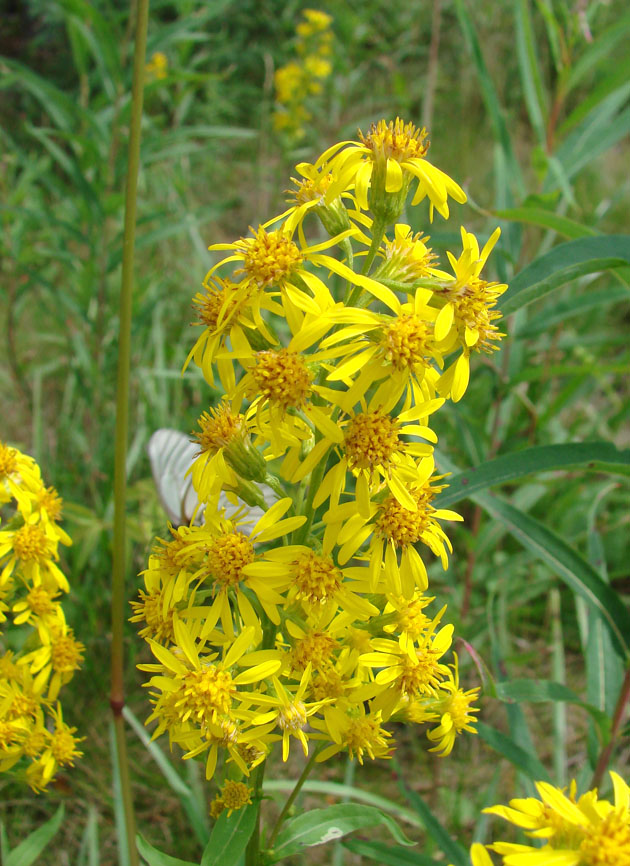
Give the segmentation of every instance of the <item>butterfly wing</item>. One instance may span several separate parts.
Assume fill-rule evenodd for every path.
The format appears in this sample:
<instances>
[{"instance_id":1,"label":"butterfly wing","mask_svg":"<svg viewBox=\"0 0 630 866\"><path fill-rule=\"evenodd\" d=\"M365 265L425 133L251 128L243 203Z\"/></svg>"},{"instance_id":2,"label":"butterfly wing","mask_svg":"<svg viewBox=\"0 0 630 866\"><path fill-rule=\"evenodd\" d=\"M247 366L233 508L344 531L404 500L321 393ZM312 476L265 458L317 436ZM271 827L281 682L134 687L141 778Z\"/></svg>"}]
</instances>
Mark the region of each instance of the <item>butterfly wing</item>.
<instances>
[{"instance_id":1,"label":"butterfly wing","mask_svg":"<svg viewBox=\"0 0 630 866\"><path fill-rule=\"evenodd\" d=\"M189 524L198 506L198 498L193 486L191 476L187 474L198 452L198 446L189 440L185 434L173 429L161 428L154 432L149 441L147 448L154 480L160 499L169 519L174 526ZM202 523L201 515L198 511L194 523Z\"/></svg>"}]
</instances>

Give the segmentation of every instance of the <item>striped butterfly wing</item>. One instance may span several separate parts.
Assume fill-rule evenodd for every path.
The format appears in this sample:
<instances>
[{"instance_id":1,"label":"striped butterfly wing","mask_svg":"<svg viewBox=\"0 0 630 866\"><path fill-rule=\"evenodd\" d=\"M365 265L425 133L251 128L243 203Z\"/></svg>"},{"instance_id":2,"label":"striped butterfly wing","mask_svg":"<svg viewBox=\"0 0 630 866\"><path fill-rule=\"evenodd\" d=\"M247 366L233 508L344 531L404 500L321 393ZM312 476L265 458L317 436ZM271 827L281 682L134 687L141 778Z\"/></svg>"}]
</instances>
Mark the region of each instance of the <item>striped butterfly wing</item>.
<instances>
[{"instance_id":1,"label":"striped butterfly wing","mask_svg":"<svg viewBox=\"0 0 630 866\"><path fill-rule=\"evenodd\" d=\"M198 452L198 446L189 440L185 434L173 429L161 428L154 432L149 441L147 449L155 484L164 509L173 526L188 525L195 514L195 524L199 525L203 522L201 509L198 509L198 498L192 483L192 476L188 473Z\"/></svg>"},{"instance_id":2,"label":"striped butterfly wing","mask_svg":"<svg viewBox=\"0 0 630 866\"><path fill-rule=\"evenodd\" d=\"M198 452L198 445L190 441L186 435L174 429L160 428L151 435L147 448L154 480L160 499L168 517L173 526L189 525L194 515L194 525L203 525L203 508L199 507L199 501L192 483L192 476L188 473ZM222 491L219 501L220 507L224 508L226 517L231 517L242 511L243 503L238 499L235 505ZM247 521L239 527L241 531L248 535L252 526L263 514L263 510L257 507L247 507ZM269 507L277 499L272 489L263 483L261 490Z\"/></svg>"}]
</instances>

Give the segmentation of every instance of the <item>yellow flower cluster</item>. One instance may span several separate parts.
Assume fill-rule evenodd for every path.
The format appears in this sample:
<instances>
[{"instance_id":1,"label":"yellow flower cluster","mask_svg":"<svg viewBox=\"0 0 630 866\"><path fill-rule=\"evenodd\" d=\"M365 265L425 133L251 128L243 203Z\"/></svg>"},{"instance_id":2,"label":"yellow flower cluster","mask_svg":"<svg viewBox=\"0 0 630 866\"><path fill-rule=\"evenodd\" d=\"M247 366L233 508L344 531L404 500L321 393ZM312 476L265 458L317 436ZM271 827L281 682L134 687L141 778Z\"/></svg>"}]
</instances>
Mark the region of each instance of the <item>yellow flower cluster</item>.
<instances>
[{"instance_id":1,"label":"yellow flower cluster","mask_svg":"<svg viewBox=\"0 0 630 866\"><path fill-rule=\"evenodd\" d=\"M151 57L150 61L145 65L145 73L150 80L162 80L168 77L168 57L162 52L154 52Z\"/></svg>"},{"instance_id":2,"label":"yellow flower cluster","mask_svg":"<svg viewBox=\"0 0 630 866\"><path fill-rule=\"evenodd\" d=\"M322 11L307 9L303 11L303 19L296 27L297 40L296 47L297 59L277 69L274 78L276 97L276 108L273 115L274 128L278 131L286 134L289 139L298 140L304 137L307 124L313 117L307 105L309 98L319 95L322 90L322 82L331 75L332 68L330 60L333 36L330 26L332 18Z\"/></svg>"},{"instance_id":3,"label":"yellow flower cluster","mask_svg":"<svg viewBox=\"0 0 630 866\"><path fill-rule=\"evenodd\" d=\"M134 615L156 659L140 668L149 672L155 736L166 733L190 758L205 755L207 777L213 776L219 757L246 776L266 757L275 742L281 742L285 761L294 738L306 754L315 746L320 762L342 751L359 760L389 757L394 745L391 723L402 722L424 726L430 750L447 756L461 731L474 731L476 690L459 688L457 657L447 664L454 633L428 591L426 553L437 557L445 569L451 545L442 525L461 516L432 504L445 479L434 472L432 416L448 399L460 400L467 386L469 353L488 347L494 302L504 287L482 281L479 275L499 232L480 250L475 237L462 229L463 253L451 258L454 274L439 270L427 240L398 222L407 192L445 213L447 196L465 201L463 190L426 160L426 133L399 121L379 124L361 141L335 146L312 165L302 165L292 207L236 243L212 246L229 254L211 269L193 302L201 332L186 363L194 360L211 384L217 375L226 397L198 418L198 455L191 470L203 520L173 529L151 555ZM304 225L316 215L330 239L308 245ZM218 497L230 499L238 509L228 517Z\"/></svg>"},{"instance_id":4,"label":"yellow flower cluster","mask_svg":"<svg viewBox=\"0 0 630 866\"><path fill-rule=\"evenodd\" d=\"M82 754L77 749L76 729L64 723L58 696L61 687L69 681L81 664L84 646L76 640L66 623L59 596L70 589L66 578L57 565L59 544L70 545L70 538L58 524L63 503L54 488L43 485L39 468L32 458L0 442L0 508L10 516L0 534L0 623L10 623L10 633L5 637L0 629L0 772L25 768L23 776L35 791L43 790L54 777L59 767L70 765ZM22 647L17 653L7 649L8 645Z\"/></svg>"},{"instance_id":5,"label":"yellow flower cluster","mask_svg":"<svg viewBox=\"0 0 630 866\"><path fill-rule=\"evenodd\" d=\"M597 788L577 798L575 780L571 784L568 795L564 791L544 782L535 784L540 798L513 799L507 807L499 805L485 809L486 813L497 815L525 831L531 837L545 844L530 845L515 843L497 842L486 847L478 843L472 846L471 859L473 866L494 866L488 850L498 853L502 858L503 866L584 866L622 866L630 863L630 787L618 774L611 772L615 803L599 798Z\"/></svg>"}]
</instances>

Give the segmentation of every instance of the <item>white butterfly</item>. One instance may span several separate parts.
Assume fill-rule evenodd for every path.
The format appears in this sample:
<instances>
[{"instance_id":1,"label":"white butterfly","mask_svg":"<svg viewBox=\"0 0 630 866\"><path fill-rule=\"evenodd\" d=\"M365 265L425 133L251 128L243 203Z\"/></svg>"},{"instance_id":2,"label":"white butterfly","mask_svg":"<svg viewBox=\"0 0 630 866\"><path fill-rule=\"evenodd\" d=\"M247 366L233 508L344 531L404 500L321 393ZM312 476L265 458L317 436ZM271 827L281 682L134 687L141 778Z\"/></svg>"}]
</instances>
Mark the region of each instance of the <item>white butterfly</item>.
<instances>
[{"instance_id":1,"label":"white butterfly","mask_svg":"<svg viewBox=\"0 0 630 866\"><path fill-rule=\"evenodd\" d=\"M168 517L174 527L189 524L194 515L194 525L203 525L203 509L198 507L199 501L192 483L191 474L187 474L199 452L198 444L189 440L187 435L173 429L161 428L154 432L148 443L147 448L154 480L161 502ZM222 491L220 498L220 506L224 508L228 519L244 506L240 501L235 506ZM261 508L245 506L248 512L247 516L254 524L264 513ZM263 496L270 506L277 498L269 486L262 485ZM241 531L247 532L247 526L240 526Z\"/></svg>"}]
</instances>

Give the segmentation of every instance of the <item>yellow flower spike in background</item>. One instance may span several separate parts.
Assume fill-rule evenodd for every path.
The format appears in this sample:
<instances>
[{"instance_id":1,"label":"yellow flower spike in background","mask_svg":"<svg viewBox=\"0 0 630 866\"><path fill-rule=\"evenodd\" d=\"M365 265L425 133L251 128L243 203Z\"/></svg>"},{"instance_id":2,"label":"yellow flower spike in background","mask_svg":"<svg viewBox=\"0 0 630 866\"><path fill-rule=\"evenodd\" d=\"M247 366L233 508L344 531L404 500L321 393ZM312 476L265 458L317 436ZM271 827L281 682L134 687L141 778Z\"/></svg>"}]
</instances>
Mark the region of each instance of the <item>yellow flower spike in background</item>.
<instances>
[{"instance_id":1,"label":"yellow flower spike in background","mask_svg":"<svg viewBox=\"0 0 630 866\"><path fill-rule=\"evenodd\" d=\"M0 532L0 620L11 644L22 648L16 652L7 651L4 634L0 630L0 772L10 772L40 793L54 780L59 767L73 766L76 759L81 757L75 728L65 724L58 697L63 688L72 678L82 664L84 648L67 625L61 602L62 594L69 591L68 581L59 567L59 544L70 545L71 540L60 525L63 503L55 488L44 486L38 465L32 458L5 444L0 442L0 501L9 517L8 527Z\"/></svg>"}]
</instances>

